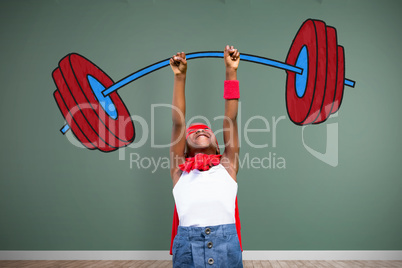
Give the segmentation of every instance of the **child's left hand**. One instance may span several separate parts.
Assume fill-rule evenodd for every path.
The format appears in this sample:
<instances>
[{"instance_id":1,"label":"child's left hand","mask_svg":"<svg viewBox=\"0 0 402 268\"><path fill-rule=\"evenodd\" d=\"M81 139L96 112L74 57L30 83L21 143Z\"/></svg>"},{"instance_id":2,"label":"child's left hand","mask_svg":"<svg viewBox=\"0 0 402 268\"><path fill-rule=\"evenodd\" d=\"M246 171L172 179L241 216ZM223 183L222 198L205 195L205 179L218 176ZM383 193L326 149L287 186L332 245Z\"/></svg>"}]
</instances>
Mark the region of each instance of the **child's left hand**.
<instances>
[{"instance_id":1,"label":"child's left hand","mask_svg":"<svg viewBox=\"0 0 402 268\"><path fill-rule=\"evenodd\" d=\"M237 70L239 64L240 58L240 54L237 49L236 49L232 46L227 45L225 48L224 53L224 57L226 68L230 68L236 70Z\"/></svg>"}]
</instances>

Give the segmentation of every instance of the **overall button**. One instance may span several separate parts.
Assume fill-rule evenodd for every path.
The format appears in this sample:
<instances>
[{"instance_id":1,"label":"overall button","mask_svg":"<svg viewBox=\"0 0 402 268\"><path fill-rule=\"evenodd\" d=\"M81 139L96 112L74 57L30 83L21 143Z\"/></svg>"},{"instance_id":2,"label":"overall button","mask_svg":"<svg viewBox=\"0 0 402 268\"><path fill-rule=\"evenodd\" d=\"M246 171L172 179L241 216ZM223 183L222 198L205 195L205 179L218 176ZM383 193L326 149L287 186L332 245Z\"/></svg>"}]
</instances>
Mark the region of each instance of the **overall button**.
<instances>
[{"instance_id":1,"label":"overall button","mask_svg":"<svg viewBox=\"0 0 402 268\"><path fill-rule=\"evenodd\" d=\"M206 228L205 231L205 232L208 236L211 232L210 228Z\"/></svg>"},{"instance_id":2,"label":"overall button","mask_svg":"<svg viewBox=\"0 0 402 268\"><path fill-rule=\"evenodd\" d=\"M208 242L207 245L208 248L212 248L213 244L212 242Z\"/></svg>"},{"instance_id":3,"label":"overall button","mask_svg":"<svg viewBox=\"0 0 402 268\"><path fill-rule=\"evenodd\" d=\"M214 263L214 259L213 258L209 258L208 260L208 264L212 265Z\"/></svg>"}]
</instances>

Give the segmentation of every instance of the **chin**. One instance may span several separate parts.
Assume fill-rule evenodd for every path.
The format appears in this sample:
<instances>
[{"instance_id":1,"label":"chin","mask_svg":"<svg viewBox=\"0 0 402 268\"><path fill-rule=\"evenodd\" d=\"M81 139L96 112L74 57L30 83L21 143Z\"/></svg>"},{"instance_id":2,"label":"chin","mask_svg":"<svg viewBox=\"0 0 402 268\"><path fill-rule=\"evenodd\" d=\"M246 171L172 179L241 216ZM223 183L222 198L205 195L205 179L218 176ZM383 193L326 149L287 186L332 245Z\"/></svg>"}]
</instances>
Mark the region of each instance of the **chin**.
<instances>
[{"instance_id":1,"label":"chin","mask_svg":"<svg viewBox=\"0 0 402 268\"><path fill-rule=\"evenodd\" d=\"M201 150L208 150L210 148L210 144L199 144L193 147L196 149Z\"/></svg>"},{"instance_id":2,"label":"chin","mask_svg":"<svg viewBox=\"0 0 402 268\"><path fill-rule=\"evenodd\" d=\"M207 143L197 143L190 147L194 148L192 149L203 150L207 150L213 148L215 149L213 150L216 150L215 146L211 145L213 144L209 142Z\"/></svg>"},{"instance_id":3,"label":"chin","mask_svg":"<svg viewBox=\"0 0 402 268\"><path fill-rule=\"evenodd\" d=\"M200 149L203 148L207 149L208 148L211 146L211 140L209 139L196 139L193 143L193 147Z\"/></svg>"}]
</instances>

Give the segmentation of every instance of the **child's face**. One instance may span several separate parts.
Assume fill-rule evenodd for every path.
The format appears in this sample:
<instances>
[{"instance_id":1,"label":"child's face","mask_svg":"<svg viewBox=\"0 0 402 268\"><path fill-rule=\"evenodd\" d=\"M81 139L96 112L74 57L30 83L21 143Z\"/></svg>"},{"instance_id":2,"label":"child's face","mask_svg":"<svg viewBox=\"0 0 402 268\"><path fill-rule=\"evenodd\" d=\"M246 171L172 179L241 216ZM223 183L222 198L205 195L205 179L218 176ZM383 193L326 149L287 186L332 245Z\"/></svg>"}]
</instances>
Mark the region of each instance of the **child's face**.
<instances>
[{"instance_id":1,"label":"child's face","mask_svg":"<svg viewBox=\"0 0 402 268\"><path fill-rule=\"evenodd\" d=\"M186 138L187 150L189 153L194 149L203 149L214 148L214 151L217 151L217 144L216 137L212 131L209 127L203 124L199 124L197 123L198 124L193 124L187 129Z\"/></svg>"}]
</instances>

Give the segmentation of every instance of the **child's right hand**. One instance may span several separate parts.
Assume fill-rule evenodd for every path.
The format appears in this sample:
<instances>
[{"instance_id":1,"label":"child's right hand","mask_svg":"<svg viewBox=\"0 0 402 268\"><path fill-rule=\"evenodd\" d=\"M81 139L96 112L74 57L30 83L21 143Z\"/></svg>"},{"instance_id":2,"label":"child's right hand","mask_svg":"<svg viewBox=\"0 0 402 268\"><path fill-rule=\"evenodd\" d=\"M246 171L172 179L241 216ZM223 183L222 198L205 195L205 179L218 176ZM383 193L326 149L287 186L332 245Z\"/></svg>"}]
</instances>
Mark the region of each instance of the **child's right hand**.
<instances>
[{"instance_id":1,"label":"child's right hand","mask_svg":"<svg viewBox=\"0 0 402 268\"><path fill-rule=\"evenodd\" d=\"M170 65L175 75L184 75L186 74L187 66L186 56L184 52L179 53L179 52L171 58L170 59Z\"/></svg>"}]
</instances>

